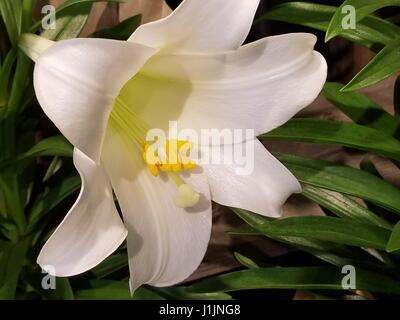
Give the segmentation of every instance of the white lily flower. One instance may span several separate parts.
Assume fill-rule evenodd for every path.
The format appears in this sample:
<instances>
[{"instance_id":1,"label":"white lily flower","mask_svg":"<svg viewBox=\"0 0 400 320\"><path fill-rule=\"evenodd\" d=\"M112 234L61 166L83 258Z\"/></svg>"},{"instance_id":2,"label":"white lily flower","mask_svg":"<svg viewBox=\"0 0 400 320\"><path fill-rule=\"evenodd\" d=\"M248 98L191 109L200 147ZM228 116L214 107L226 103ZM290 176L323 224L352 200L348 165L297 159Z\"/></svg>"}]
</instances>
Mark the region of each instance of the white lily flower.
<instances>
[{"instance_id":1,"label":"white lily flower","mask_svg":"<svg viewBox=\"0 0 400 320\"><path fill-rule=\"evenodd\" d=\"M44 111L75 148L73 158L82 180L82 189L76 202L60 225L44 246L38 258L39 265L53 265L56 276L72 276L86 271L97 265L119 247L127 236L131 291L143 284L158 286L169 286L182 281L195 271L203 259L209 241L212 221L211 200L224 205L246 209L266 216L279 217L282 206L290 194L302 191L296 178L256 140L254 171L249 175L236 175L235 165L211 164L187 168L182 165L178 172L150 164L143 157L146 130L153 128L167 129L170 120L177 120L180 127L198 130L210 128L254 129L256 134L267 132L283 124L317 97L326 79L327 66L323 57L313 50L316 40L314 35L302 33L270 37L242 46L251 25L260 0L185 0L169 17L140 26L127 42L101 39L75 39L58 42L43 52L37 60L34 72L34 85L38 100ZM122 222L114 203L114 191L123 215Z\"/></svg>"}]
</instances>

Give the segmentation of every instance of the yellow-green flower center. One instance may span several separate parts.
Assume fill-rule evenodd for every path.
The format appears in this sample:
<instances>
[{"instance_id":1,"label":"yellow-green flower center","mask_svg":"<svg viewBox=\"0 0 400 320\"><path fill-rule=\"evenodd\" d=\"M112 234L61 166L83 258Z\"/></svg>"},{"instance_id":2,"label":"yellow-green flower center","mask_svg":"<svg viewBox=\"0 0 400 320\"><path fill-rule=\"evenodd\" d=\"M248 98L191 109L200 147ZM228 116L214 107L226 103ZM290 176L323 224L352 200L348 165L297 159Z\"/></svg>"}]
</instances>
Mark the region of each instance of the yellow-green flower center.
<instances>
[{"instance_id":1,"label":"yellow-green flower center","mask_svg":"<svg viewBox=\"0 0 400 320\"><path fill-rule=\"evenodd\" d=\"M190 141L173 139L162 141L155 141L151 143L146 141L146 136L150 128L121 97L117 97L110 116L110 124L121 132L141 150L143 154L143 160L147 168L152 175L156 177L162 172L166 174L174 182L177 187L178 191L174 201L175 205L181 208L192 207L198 203L200 196L191 186L185 183L179 175L179 171L191 170L196 168L196 164L188 155L192 145Z\"/></svg>"}]
</instances>

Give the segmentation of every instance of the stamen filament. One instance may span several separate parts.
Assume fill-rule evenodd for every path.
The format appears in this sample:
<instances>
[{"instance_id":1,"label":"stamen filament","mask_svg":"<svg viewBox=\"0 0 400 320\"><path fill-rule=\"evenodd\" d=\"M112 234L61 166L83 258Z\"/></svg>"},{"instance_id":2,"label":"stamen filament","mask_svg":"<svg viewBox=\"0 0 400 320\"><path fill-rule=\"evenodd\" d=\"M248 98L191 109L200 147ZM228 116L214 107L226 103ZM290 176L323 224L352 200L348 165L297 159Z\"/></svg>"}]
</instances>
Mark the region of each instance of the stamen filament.
<instances>
[{"instance_id":1,"label":"stamen filament","mask_svg":"<svg viewBox=\"0 0 400 320\"><path fill-rule=\"evenodd\" d=\"M167 172L168 177L175 183L177 187L179 187L184 184L184 181L180 178L178 174L174 172Z\"/></svg>"}]
</instances>

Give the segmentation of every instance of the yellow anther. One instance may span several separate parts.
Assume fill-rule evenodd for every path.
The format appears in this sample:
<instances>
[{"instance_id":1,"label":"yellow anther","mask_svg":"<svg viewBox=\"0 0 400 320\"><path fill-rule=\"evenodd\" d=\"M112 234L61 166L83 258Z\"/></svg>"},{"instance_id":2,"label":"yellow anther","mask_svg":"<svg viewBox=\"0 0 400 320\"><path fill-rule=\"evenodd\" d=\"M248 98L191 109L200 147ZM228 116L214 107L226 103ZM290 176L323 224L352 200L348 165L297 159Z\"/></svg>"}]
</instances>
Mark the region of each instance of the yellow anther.
<instances>
[{"instance_id":1,"label":"yellow anther","mask_svg":"<svg viewBox=\"0 0 400 320\"><path fill-rule=\"evenodd\" d=\"M150 171L152 175L156 177L157 175L158 177L158 171L159 171L157 166L155 165L153 165L147 164L147 167L149 171Z\"/></svg>"},{"instance_id":2,"label":"yellow anther","mask_svg":"<svg viewBox=\"0 0 400 320\"><path fill-rule=\"evenodd\" d=\"M185 170L191 170L196 168L196 163L189 158L186 154L189 152L192 145L189 141L181 140L167 140L164 146L160 146L156 143L153 145L149 145L147 142L144 146L143 158L148 168L153 175L156 176L158 175L158 171L167 172L179 172Z\"/></svg>"}]
</instances>

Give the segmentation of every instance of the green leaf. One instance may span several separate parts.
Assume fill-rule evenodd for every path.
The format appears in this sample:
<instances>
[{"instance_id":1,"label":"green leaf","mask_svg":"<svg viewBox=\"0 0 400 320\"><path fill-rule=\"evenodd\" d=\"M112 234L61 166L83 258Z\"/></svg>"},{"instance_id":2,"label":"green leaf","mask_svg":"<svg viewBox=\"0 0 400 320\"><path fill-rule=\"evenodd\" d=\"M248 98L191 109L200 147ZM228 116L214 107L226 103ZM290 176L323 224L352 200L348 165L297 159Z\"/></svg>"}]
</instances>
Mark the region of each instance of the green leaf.
<instances>
[{"instance_id":1,"label":"green leaf","mask_svg":"<svg viewBox=\"0 0 400 320\"><path fill-rule=\"evenodd\" d=\"M30 157L47 156L55 156L68 157L72 157L73 150L73 146L61 135L57 135L40 141L33 147L28 151L20 156L18 160L22 160Z\"/></svg>"},{"instance_id":2,"label":"green leaf","mask_svg":"<svg viewBox=\"0 0 400 320\"><path fill-rule=\"evenodd\" d=\"M331 82L327 82L324 86L322 93L327 100L337 107L351 119L358 124L367 126L381 131L398 138L400 135L399 131L400 123L398 119L387 112L368 97L357 92L341 92L343 84Z\"/></svg>"},{"instance_id":3,"label":"green leaf","mask_svg":"<svg viewBox=\"0 0 400 320\"><path fill-rule=\"evenodd\" d=\"M125 254L114 254L110 256L99 265L91 270L91 272L95 275L98 280L107 276L128 266L128 258L127 254L123 253Z\"/></svg>"},{"instance_id":4,"label":"green leaf","mask_svg":"<svg viewBox=\"0 0 400 320\"><path fill-rule=\"evenodd\" d=\"M45 296L46 299L53 300L74 300L74 294L68 278L63 278L57 277L56 280L56 289L54 290L47 290L47 294Z\"/></svg>"},{"instance_id":5,"label":"green leaf","mask_svg":"<svg viewBox=\"0 0 400 320\"><path fill-rule=\"evenodd\" d=\"M246 267L250 269L258 268L259 267L254 261L247 257L237 252L234 252L234 255L236 259L237 259L239 263Z\"/></svg>"},{"instance_id":6,"label":"green leaf","mask_svg":"<svg viewBox=\"0 0 400 320\"><path fill-rule=\"evenodd\" d=\"M311 200L317 203L321 206L329 210L338 216L342 218L350 219L362 223L366 223L378 226L392 231L392 226L386 221L375 214L352 199L340 193L308 185L304 185L302 194Z\"/></svg>"},{"instance_id":7,"label":"green leaf","mask_svg":"<svg viewBox=\"0 0 400 320\"><path fill-rule=\"evenodd\" d=\"M389 252L394 252L398 250L400 250L400 222L398 222L393 229L392 233L386 247L386 251Z\"/></svg>"},{"instance_id":8,"label":"green leaf","mask_svg":"<svg viewBox=\"0 0 400 320\"><path fill-rule=\"evenodd\" d=\"M377 1L365 0L346 0L336 11L330 22L326 35L326 42L345 31L343 28L342 23L343 19L350 13L344 9L347 6L352 6L354 9L355 16L354 18L356 23L359 22L370 14L382 8L390 6L400 6L400 0L381 0Z\"/></svg>"},{"instance_id":9,"label":"green leaf","mask_svg":"<svg viewBox=\"0 0 400 320\"><path fill-rule=\"evenodd\" d=\"M12 77L12 70L17 57L17 48L15 48L8 52L5 60L3 65L2 66L0 76L0 107L5 107L7 103L11 89L11 85L10 84Z\"/></svg>"},{"instance_id":10,"label":"green leaf","mask_svg":"<svg viewBox=\"0 0 400 320\"><path fill-rule=\"evenodd\" d=\"M24 95L26 94L26 90L28 86L30 77L29 75L32 71L33 65L31 61L22 51L17 51L17 62L11 89L10 98L9 96L7 112L9 114L18 114L20 111L23 104Z\"/></svg>"},{"instance_id":11,"label":"green leaf","mask_svg":"<svg viewBox=\"0 0 400 320\"><path fill-rule=\"evenodd\" d=\"M375 165L370 159L366 158L364 158L360 163L360 169L379 178L380 179L384 180L383 178L377 169ZM372 211L376 213L383 218L390 220L388 221L392 221L393 217L392 213L387 210L380 207L368 201L364 200L365 203L370 211Z\"/></svg>"},{"instance_id":12,"label":"green leaf","mask_svg":"<svg viewBox=\"0 0 400 320\"><path fill-rule=\"evenodd\" d=\"M31 243L31 239L27 238L15 244L9 242L1 252L0 250L0 300L7 299L14 299L17 286L19 278L26 256L27 251Z\"/></svg>"},{"instance_id":13,"label":"green leaf","mask_svg":"<svg viewBox=\"0 0 400 320\"><path fill-rule=\"evenodd\" d=\"M398 76L395 83L394 90L394 110L396 118L399 118L400 116L400 76Z\"/></svg>"},{"instance_id":14,"label":"green leaf","mask_svg":"<svg viewBox=\"0 0 400 320\"><path fill-rule=\"evenodd\" d=\"M341 267L344 265L355 265L368 268L381 270L387 266L379 262L383 261L380 258L378 263L376 259L372 259L370 255L365 253L362 249L352 247L351 250L347 247L343 245L325 241L303 237L285 236L268 234L268 235L249 226L229 233L231 234L238 235L249 235L256 236L263 235L271 239L290 245L306 252L322 260L335 266ZM266 220L267 222L273 221L271 219L247 212L247 211L235 208L230 208L240 217L245 218L245 221L252 224L264 224Z\"/></svg>"},{"instance_id":15,"label":"green leaf","mask_svg":"<svg viewBox=\"0 0 400 320\"><path fill-rule=\"evenodd\" d=\"M142 287L137 289L133 295L131 296L128 283L109 280L92 280L91 283L92 289L80 290L76 292L75 296L77 300L164 300L161 296L146 288Z\"/></svg>"},{"instance_id":16,"label":"green leaf","mask_svg":"<svg viewBox=\"0 0 400 320\"><path fill-rule=\"evenodd\" d=\"M354 77L341 91L352 91L367 87L377 83L389 77L396 72L400 71L400 61L399 57L400 53L400 40L397 39L387 45Z\"/></svg>"},{"instance_id":17,"label":"green leaf","mask_svg":"<svg viewBox=\"0 0 400 320\"><path fill-rule=\"evenodd\" d=\"M2 191L5 201L7 211L9 218L13 220L18 229L20 235L24 234L26 226L26 218L24 210L24 204L21 198L21 191L19 187L19 177L11 172L7 172L0 176L0 187Z\"/></svg>"},{"instance_id":18,"label":"green leaf","mask_svg":"<svg viewBox=\"0 0 400 320\"><path fill-rule=\"evenodd\" d=\"M297 2L289 2L274 7L265 13L258 21L266 20L274 20L297 24L305 26L322 31L326 31L333 16L337 9L337 7L330 6L311 3ZM358 23L356 30L344 30L344 32L340 35L349 40L374 50L381 49L382 45L388 44L394 39L398 37L400 33L400 28L394 24L388 22L382 19L373 16L369 16Z\"/></svg>"},{"instance_id":19,"label":"green leaf","mask_svg":"<svg viewBox=\"0 0 400 320\"><path fill-rule=\"evenodd\" d=\"M67 198L74 192L78 190L81 184L80 177L74 176L61 180L57 185L52 187L48 193L44 196L36 201L31 210L29 217L29 224L30 228L34 229L38 221L46 214Z\"/></svg>"},{"instance_id":20,"label":"green leaf","mask_svg":"<svg viewBox=\"0 0 400 320\"><path fill-rule=\"evenodd\" d=\"M273 268L262 268L239 271L226 274L210 278L186 288L187 292L196 292L200 293L207 292L228 292L241 290L260 289L316 289L343 290L342 283L343 277L347 274L342 274L340 269L328 267L291 267L287 268L275 267ZM396 294L400 294L400 286L399 282L385 275L374 273L357 268L356 271L356 286L358 290L364 290L374 292L379 292Z\"/></svg>"},{"instance_id":21,"label":"green leaf","mask_svg":"<svg viewBox=\"0 0 400 320\"><path fill-rule=\"evenodd\" d=\"M44 182L48 181L52 176L53 176L61 169L62 165L62 159L57 156L55 156L48 167L44 176L42 180Z\"/></svg>"},{"instance_id":22,"label":"green leaf","mask_svg":"<svg viewBox=\"0 0 400 320\"><path fill-rule=\"evenodd\" d=\"M21 24L20 30L20 34L21 34L28 31L32 24L33 20L32 16L34 8L36 4L36 0L22 0L21 15L21 20L20 24Z\"/></svg>"},{"instance_id":23,"label":"green leaf","mask_svg":"<svg viewBox=\"0 0 400 320\"><path fill-rule=\"evenodd\" d=\"M372 202L389 210L400 214L400 190L383 180L378 178L373 175L363 171L349 167L338 165L330 162L310 159L297 156L275 153L275 155L296 177L300 182L322 188L361 198Z\"/></svg>"},{"instance_id":24,"label":"green leaf","mask_svg":"<svg viewBox=\"0 0 400 320\"><path fill-rule=\"evenodd\" d=\"M232 300L231 296L225 293L221 292L212 292L198 293L189 291L184 287L171 287L169 288L152 288L151 290L161 295L168 300Z\"/></svg>"},{"instance_id":25,"label":"green leaf","mask_svg":"<svg viewBox=\"0 0 400 320\"><path fill-rule=\"evenodd\" d=\"M113 27L100 30L92 34L91 38L101 38L119 40L127 40L137 28L141 22L141 15L136 15L125 20Z\"/></svg>"},{"instance_id":26,"label":"green leaf","mask_svg":"<svg viewBox=\"0 0 400 320\"><path fill-rule=\"evenodd\" d=\"M309 119L294 118L278 128L258 137L261 140L273 140L296 141L324 144L340 145L349 147L382 155L395 160L400 161L400 142L392 137L384 133L371 128L351 123L347 123L309 118Z\"/></svg>"},{"instance_id":27,"label":"green leaf","mask_svg":"<svg viewBox=\"0 0 400 320\"><path fill-rule=\"evenodd\" d=\"M17 43L19 35L21 31L21 24L22 4L21 0L0 0L0 13L3 18L8 34L10 40L13 45Z\"/></svg>"},{"instance_id":28,"label":"green leaf","mask_svg":"<svg viewBox=\"0 0 400 320\"><path fill-rule=\"evenodd\" d=\"M260 220L256 220L255 214L241 210L243 211L235 212L252 227L268 236L299 237L327 241L334 243L363 247L379 249L385 249L391 233L389 230L376 226L356 223L350 220L332 217L322 216L310 216L294 217L278 220L270 221L264 220L260 224Z\"/></svg>"}]
</instances>

